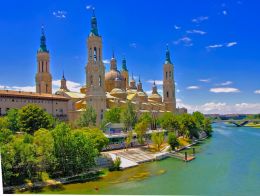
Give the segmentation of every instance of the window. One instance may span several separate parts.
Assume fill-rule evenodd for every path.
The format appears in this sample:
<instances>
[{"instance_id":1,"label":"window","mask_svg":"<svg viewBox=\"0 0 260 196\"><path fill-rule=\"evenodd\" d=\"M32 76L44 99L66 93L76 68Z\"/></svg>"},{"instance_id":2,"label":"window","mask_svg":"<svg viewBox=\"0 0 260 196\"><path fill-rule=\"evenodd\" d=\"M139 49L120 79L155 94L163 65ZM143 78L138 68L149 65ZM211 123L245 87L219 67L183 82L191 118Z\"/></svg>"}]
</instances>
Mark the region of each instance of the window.
<instances>
[{"instance_id":1,"label":"window","mask_svg":"<svg viewBox=\"0 0 260 196\"><path fill-rule=\"evenodd\" d=\"M93 76L91 74L90 79L90 83L92 86L93 82Z\"/></svg>"},{"instance_id":2,"label":"window","mask_svg":"<svg viewBox=\"0 0 260 196\"><path fill-rule=\"evenodd\" d=\"M92 48L90 48L89 51L89 57L91 60L92 56Z\"/></svg>"},{"instance_id":3,"label":"window","mask_svg":"<svg viewBox=\"0 0 260 196\"><path fill-rule=\"evenodd\" d=\"M101 61L101 51L99 47L99 61Z\"/></svg>"},{"instance_id":4,"label":"window","mask_svg":"<svg viewBox=\"0 0 260 196\"><path fill-rule=\"evenodd\" d=\"M43 67L43 61L42 64L42 73L44 68Z\"/></svg>"},{"instance_id":5,"label":"window","mask_svg":"<svg viewBox=\"0 0 260 196\"><path fill-rule=\"evenodd\" d=\"M101 76L99 76L99 86L101 86Z\"/></svg>"},{"instance_id":6,"label":"window","mask_svg":"<svg viewBox=\"0 0 260 196\"><path fill-rule=\"evenodd\" d=\"M169 96L169 92L167 90L166 95L167 99Z\"/></svg>"},{"instance_id":7,"label":"window","mask_svg":"<svg viewBox=\"0 0 260 196\"><path fill-rule=\"evenodd\" d=\"M171 78L171 71L169 71L169 78Z\"/></svg>"},{"instance_id":8,"label":"window","mask_svg":"<svg viewBox=\"0 0 260 196\"><path fill-rule=\"evenodd\" d=\"M95 46L94 48L94 62L98 61L97 60L97 50Z\"/></svg>"},{"instance_id":9,"label":"window","mask_svg":"<svg viewBox=\"0 0 260 196\"><path fill-rule=\"evenodd\" d=\"M168 76L168 75L167 71L166 74L166 80Z\"/></svg>"}]
</instances>

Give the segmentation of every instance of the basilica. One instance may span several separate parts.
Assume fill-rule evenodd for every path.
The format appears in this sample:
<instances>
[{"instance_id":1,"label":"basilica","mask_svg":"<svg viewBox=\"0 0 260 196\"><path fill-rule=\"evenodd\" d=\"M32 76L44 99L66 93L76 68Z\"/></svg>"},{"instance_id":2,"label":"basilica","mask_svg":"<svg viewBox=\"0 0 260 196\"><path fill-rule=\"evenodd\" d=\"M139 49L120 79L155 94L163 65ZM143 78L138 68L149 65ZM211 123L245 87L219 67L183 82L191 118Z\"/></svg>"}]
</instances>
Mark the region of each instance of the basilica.
<instances>
[{"instance_id":1,"label":"basilica","mask_svg":"<svg viewBox=\"0 0 260 196\"><path fill-rule=\"evenodd\" d=\"M171 61L169 48L167 46L165 60L162 66L163 80L163 97L158 93L156 83L151 86L152 90L152 94L147 94L143 89L141 80L135 81L135 78L128 71L126 59L123 58L120 69L119 67L114 52L110 61L110 69L107 73L103 62L102 45L102 38L98 31L97 19L93 10L93 13L91 19L91 27L89 35L86 42L87 50L87 63L85 67L86 75L86 85L82 86L79 92L72 92L67 86L64 72L61 81L61 85L59 90L52 95L52 77L50 69L50 53L47 49L46 42L46 38L43 28L42 31L40 47L37 52L37 71L35 79L36 83L36 93L27 94L19 91L19 93L11 93L7 91L0 91L0 103L3 92L6 95L10 94L11 101L13 94L23 95L24 97L33 95L38 98L34 103L41 103L41 99L46 99L46 97L55 101L49 102L53 104L56 100L56 111L52 111L52 114L66 116L68 120L72 122L79 118L79 117L86 108L90 106L94 108L97 114L97 124L100 124L106 111L113 107L124 107L128 101L132 103L139 114L146 112L151 112L153 115L158 116L166 112L179 113L185 113L188 111L184 108L176 108L175 86L174 75L174 67ZM62 102L59 109L58 102ZM13 105L9 104L8 109Z\"/></svg>"}]
</instances>

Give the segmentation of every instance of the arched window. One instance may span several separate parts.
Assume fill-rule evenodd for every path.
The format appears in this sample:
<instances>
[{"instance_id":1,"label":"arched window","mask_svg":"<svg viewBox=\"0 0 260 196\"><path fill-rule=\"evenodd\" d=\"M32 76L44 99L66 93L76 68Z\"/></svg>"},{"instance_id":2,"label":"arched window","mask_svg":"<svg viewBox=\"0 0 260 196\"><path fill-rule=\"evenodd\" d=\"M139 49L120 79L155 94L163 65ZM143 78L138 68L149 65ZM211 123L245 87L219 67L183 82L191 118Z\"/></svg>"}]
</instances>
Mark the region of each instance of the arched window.
<instances>
[{"instance_id":1,"label":"arched window","mask_svg":"<svg viewBox=\"0 0 260 196\"><path fill-rule=\"evenodd\" d=\"M99 47L99 61L101 61L101 49Z\"/></svg>"},{"instance_id":2,"label":"arched window","mask_svg":"<svg viewBox=\"0 0 260 196\"><path fill-rule=\"evenodd\" d=\"M90 83L92 86L93 82L93 76L91 74L90 79Z\"/></svg>"},{"instance_id":3,"label":"arched window","mask_svg":"<svg viewBox=\"0 0 260 196\"><path fill-rule=\"evenodd\" d=\"M89 51L89 57L91 60L92 56L92 48L90 48Z\"/></svg>"},{"instance_id":4,"label":"arched window","mask_svg":"<svg viewBox=\"0 0 260 196\"><path fill-rule=\"evenodd\" d=\"M166 80L168 77L168 73L166 71Z\"/></svg>"},{"instance_id":5,"label":"arched window","mask_svg":"<svg viewBox=\"0 0 260 196\"><path fill-rule=\"evenodd\" d=\"M99 76L99 86L101 86L102 81L101 80L101 76Z\"/></svg>"},{"instance_id":6,"label":"arched window","mask_svg":"<svg viewBox=\"0 0 260 196\"><path fill-rule=\"evenodd\" d=\"M44 72L44 66L42 61L42 72Z\"/></svg>"},{"instance_id":7,"label":"arched window","mask_svg":"<svg viewBox=\"0 0 260 196\"><path fill-rule=\"evenodd\" d=\"M169 71L169 78L171 78L171 71Z\"/></svg>"},{"instance_id":8,"label":"arched window","mask_svg":"<svg viewBox=\"0 0 260 196\"><path fill-rule=\"evenodd\" d=\"M95 46L94 48L94 62L98 61L97 60L97 50Z\"/></svg>"},{"instance_id":9,"label":"arched window","mask_svg":"<svg viewBox=\"0 0 260 196\"><path fill-rule=\"evenodd\" d=\"M169 98L169 92L167 91L166 93L166 97Z\"/></svg>"}]
</instances>

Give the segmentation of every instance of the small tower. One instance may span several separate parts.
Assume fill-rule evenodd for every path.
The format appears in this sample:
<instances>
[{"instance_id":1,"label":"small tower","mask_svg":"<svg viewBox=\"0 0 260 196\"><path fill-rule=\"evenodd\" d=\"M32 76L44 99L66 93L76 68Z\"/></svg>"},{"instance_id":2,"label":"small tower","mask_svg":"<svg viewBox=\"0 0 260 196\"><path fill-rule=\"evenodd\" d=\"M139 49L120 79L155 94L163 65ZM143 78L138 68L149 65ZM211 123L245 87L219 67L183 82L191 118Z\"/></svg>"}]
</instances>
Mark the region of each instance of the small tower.
<instances>
[{"instance_id":1,"label":"small tower","mask_svg":"<svg viewBox=\"0 0 260 196\"><path fill-rule=\"evenodd\" d=\"M36 92L39 93L43 93L52 94L52 77L50 71L50 55L46 45L46 39L44 29L42 26L42 33L41 38L40 47L37 52L37 73L35 78L36 84Z\"/></svg>"},{"instance_id":2,"label":"small tower","mask_svg":"<svg viewBox=\"0 0 260 196\"><path fill-rule=\"evenodd\" d=\"M140 81L140 77L139 75L139 80L137 86L137 90L138 92L142 92L143 91L142 86L141 79Z\"/></svg>"},{"instance_id":3,"label":"small tower","mask_svg":"<svg viewBox=\"0 0 260 196\"><path fill-rule=\"evenodd\" d=\"M106 109L106 104L105 81L105 67L102 61L102 39L100 35L98 34L97 21L93 8L93 12L91 20L91 30L87 40L88 61L86 67L86 99L87 107L90 106L94 109L97 115L97 122L96 120L97 125L99 125L103 119L103 115Z\"/></svg>"},{"instance_id":4,"label":"small tower","mask_svg":"<svg viewBox=\"0 0 260 196\"><path fill-rule=\"evenodd\" d=\"M130 85L129 88L132 89L137 89L135 80L134 79L133 74L132 72L132 77L130 81Z\"/></svg>"},{"instance_id":5,"label":"small tower","mask_svg":"<svg viewBox=\"0 0 260 196\"><path fill-rule=\"evenodd\" d=\"M165 109L174 113L176 113L176 103L175 90L174 71L174 67L171 61L170 56L170 52L167 44L166 55L166 59L163 68L163 101L165 104Z\"/></svg>"},{"instance_id":6,"label":"small tower","mask_svg":"<svg viewBox=\"0 0 260 196\"><path fill-rule=\"evenodd\" d=\"M66 81L64 74L64 73L63 71L62 80L61 78L61 83L60 90L67 92L69 92L69 89L67 88Z\"/></svg>"},{"instance_id":7,"label":"small tower","mask_svg":"<svg viewBox=\"0 0 260 196\"><path fill-rule=\"evenodd\" d=\"M126 61L125 56L122 61L122 69L121 74L124 80L122 87L122 88L126 90L127 89L129 88L129 77L128 70L126 65Z\"/></svg>"}]
</instances>

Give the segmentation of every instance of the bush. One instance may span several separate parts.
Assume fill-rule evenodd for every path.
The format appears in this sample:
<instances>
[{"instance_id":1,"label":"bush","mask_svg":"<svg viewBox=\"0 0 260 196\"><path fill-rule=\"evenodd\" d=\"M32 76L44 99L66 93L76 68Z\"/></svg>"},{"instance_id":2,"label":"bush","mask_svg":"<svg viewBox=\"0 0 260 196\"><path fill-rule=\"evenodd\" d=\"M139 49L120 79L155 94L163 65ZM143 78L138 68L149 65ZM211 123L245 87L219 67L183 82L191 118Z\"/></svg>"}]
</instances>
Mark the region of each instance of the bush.
<instances>
[{"instance_id":1,"label":"bush","mask_svg":"<svg viewBox=\"0 0 260 196\"><path fill-rule=\"evenodd\" d=\"M120 157L116 157L116 158L113 162L112 168L111 166L109 169L111 171L119 171L120 169L121 161Z\"/></svg>"}]
</instances>

